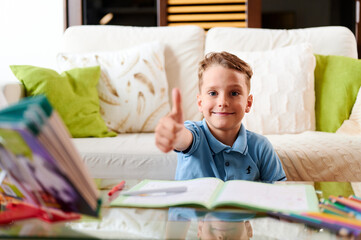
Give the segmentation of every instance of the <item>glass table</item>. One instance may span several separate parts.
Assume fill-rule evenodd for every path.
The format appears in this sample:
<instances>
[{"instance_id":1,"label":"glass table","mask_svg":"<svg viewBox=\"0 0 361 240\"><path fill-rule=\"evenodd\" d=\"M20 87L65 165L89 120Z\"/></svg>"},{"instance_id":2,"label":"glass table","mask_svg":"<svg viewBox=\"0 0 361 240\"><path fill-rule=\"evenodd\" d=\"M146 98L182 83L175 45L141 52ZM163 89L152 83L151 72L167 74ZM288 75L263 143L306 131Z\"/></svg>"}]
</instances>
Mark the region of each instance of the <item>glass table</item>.
<instances>
[{"instance_id":1,"label":"glass table","mask_svg":"<svg viewBox=\"0 0 361 240\"><path fill-rule=\"evenodd\" d=\"M128 208L110 207L109 204L116 194L109 199L107 192L121 180L114 179L96 180L103 202L99 218L84 216L80 220L50 224L37 219L18 221L10 225L0 226L0 238L41 239L156 239L263 239L356 239L351 236L340 236L325 229L316 229L300 223L295 223L277 219L264 215L238 209L218 209L214 211L207 211L203 209L191 208L148 209L144 208ZM335 195L348 194L351 190L356 196L361 196L361 183L318 183L306 182L314 185L320 197L329 190ZM126 180L126 189L135 185L140 180Z\"/></svg>"}]
</instances>

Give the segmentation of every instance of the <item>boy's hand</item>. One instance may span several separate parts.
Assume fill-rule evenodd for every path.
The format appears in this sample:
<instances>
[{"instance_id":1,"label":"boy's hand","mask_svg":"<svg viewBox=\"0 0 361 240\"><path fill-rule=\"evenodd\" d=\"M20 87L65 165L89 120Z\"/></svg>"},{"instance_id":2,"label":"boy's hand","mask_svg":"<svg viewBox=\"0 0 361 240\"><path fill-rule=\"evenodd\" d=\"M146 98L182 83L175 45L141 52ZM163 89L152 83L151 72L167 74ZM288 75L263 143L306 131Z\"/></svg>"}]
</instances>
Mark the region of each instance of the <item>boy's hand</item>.
<instances>
[{"instance_id":1,"label":"boy's hand","mask_svg":"<svg viewBox=\"0 0 361 240\"><path fill-rule=\"evenodd\" d=\"M192 140L192 135L189 130L186 129L183 124L183 115L181 95L179 89L175 88L172 90L172 94L173 106L171 112L166 116L160 119L157 126L155 130L155 138L156 144L159 149L164 152L168 152L174 149L181 151L186 149L190 144ZM189 142L189 137L191 138Z\"/></svg>"},{"instance_id":2,"label":"boy's hand","mask_svg":"<svg viewBox=\"0 0 361 240\"><path fill-rule=\"evenodd\" d=\"M168 116L178 123L183 125L183 117L182 102L180 90L176 88L175 87L172 91L172 95L173 107L169 115Z\"/></svg>"}]
</instances>

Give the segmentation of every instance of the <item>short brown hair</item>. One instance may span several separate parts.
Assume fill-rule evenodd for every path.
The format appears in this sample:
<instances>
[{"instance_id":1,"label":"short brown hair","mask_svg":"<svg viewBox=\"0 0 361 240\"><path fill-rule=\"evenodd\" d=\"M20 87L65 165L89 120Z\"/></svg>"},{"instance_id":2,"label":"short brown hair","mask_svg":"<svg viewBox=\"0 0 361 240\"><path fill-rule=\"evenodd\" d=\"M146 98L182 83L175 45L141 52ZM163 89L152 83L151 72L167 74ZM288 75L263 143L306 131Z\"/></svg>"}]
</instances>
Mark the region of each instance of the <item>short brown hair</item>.
<instances>
[{"instance_id":1,"label":"short brown hair","mask_svg":"<svg viewBox=\"0 0 361 240\"><path fill-rule=\"evenodd\" d=\"M207 54L206 55L203 60L199 63L198 73L199 85L199 90L200 92L203 81L203 75L206 70L210 67L214 65L219 65L226 68L231 69L233 69L245 74L247 79L246 83L248 88L248 91L250 91L250 80L253 74L253 72L250 66L245 62L239 58L237 56L227 52L223 51L224 52L211 52Z\"/></svg>"}]
</instances>

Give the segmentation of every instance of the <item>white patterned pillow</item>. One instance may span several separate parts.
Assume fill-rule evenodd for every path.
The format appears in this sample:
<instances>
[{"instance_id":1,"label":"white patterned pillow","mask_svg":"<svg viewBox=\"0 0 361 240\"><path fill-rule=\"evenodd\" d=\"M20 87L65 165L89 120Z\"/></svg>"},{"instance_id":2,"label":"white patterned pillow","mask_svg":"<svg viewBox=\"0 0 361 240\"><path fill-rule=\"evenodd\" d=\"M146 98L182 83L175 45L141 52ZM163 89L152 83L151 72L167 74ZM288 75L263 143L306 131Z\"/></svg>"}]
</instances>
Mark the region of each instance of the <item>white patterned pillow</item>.
<instances>
[{"instance_id":1,"label":"white patterned pillow","mask_svg":"<svg viewBox=\"0 0 361 240\"><path fill-rule=\"evenodd\" d=\"M168 96L168 85L165 72L164 63L164 45L157 42L153 42L128 49L120 51L77 54L63 53L58 54L57 59L58 64L61 71L77 67L82 67L100 65L101 69L101 76L99 80L98 89L100 104L100 110L103 118L110 129L119 133L152 132L160 118L169 112L170 108Z\"/></svg>"},{"instance_id":2,"label":"white patterned pillow","mask_svg":"<svg viewBox=\"0 0 361 240\"><path fill-rule=\"evenodd\" d=\"M261 52L231 52L247 62L252 67L254 74L251 80L251 93L254 97L254 101L250 113L246 114L243 123L248 130L263 134L275 134L298 133L305 131L311 131L315 130L315 113L314 70L316 63L311 46L306 43L302 44Z\"/></svg>"}]
</instances>

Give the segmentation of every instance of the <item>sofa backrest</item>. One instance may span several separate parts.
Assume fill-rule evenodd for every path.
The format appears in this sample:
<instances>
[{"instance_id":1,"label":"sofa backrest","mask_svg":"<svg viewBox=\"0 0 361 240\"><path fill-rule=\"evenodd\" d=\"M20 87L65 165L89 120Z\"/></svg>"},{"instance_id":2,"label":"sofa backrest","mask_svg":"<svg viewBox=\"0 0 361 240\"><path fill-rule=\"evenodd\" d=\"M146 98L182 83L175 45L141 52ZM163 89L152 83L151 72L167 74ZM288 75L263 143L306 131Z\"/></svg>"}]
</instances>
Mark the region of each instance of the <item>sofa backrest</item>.
<instances>
[{"instance_id":1,"label":"sofa backrest","mask_svg":"<svg viewBox=\"0 0 361 240\"><path fill-rule=\"evenodd\" d=\"M205 53L212 51L243 51L262 51L269 50L306 42L310 43L315 54L345 56L353 58L357 58L357 43L354 35L348 28L340 26L328 26L326 27L319 27L299 29L287 30L240 28L223 27L213 28L208 31L205 43Z\"/></svg>"},{"instance_id":2,"label":"sofa backrest","mask_svg":"<svg viewBox=\"0 0 361 240\"><path fill-rule=\"evenodd\" d=\"M75 26L67 29L63 36L61 51L69 53L78 53L121 50L136 46L145 43L157 41L165 44L165 68L168 82L169 92L169 98L171 102L171 89L175 87L179 87L183 95L183 106L185 119L200 120L200 114L195 103L198 89L197 80L197 72L198 62L202 59L204 51L204 42L205 34L204 30L196 26L168 27L140 27L118 26Z\"/></svg>"},{"instance_id":3,"label":"sofa backrest","mask_svg":"<svg viewBox=\"0 0 361 240\"><path fill-rule=\"evenodd\" d=\"M195 103L198 90L197 70L198 63L207 51L263 51L292 45L303 42L310 42L315 53L326 55L339 55L357 58L357 45L355 37L347 27L322 27L288 30L278 30L243 28L226 28L220 27L211 29L205 34L204 30L195 26L167 27L139 27L117 26L75 26L67 29L63 36L61 51L69 53L78 53L121 50L136 46L146 42L158 41L165 44L165 66L168 82L170 100L171 98L171 88L176 87L181 89L183 96L183 107L186 119L197 120L201 118ZM9 103L15 102L24 92L16 83L2 89Z\"/></svg>"}]
</instances>

